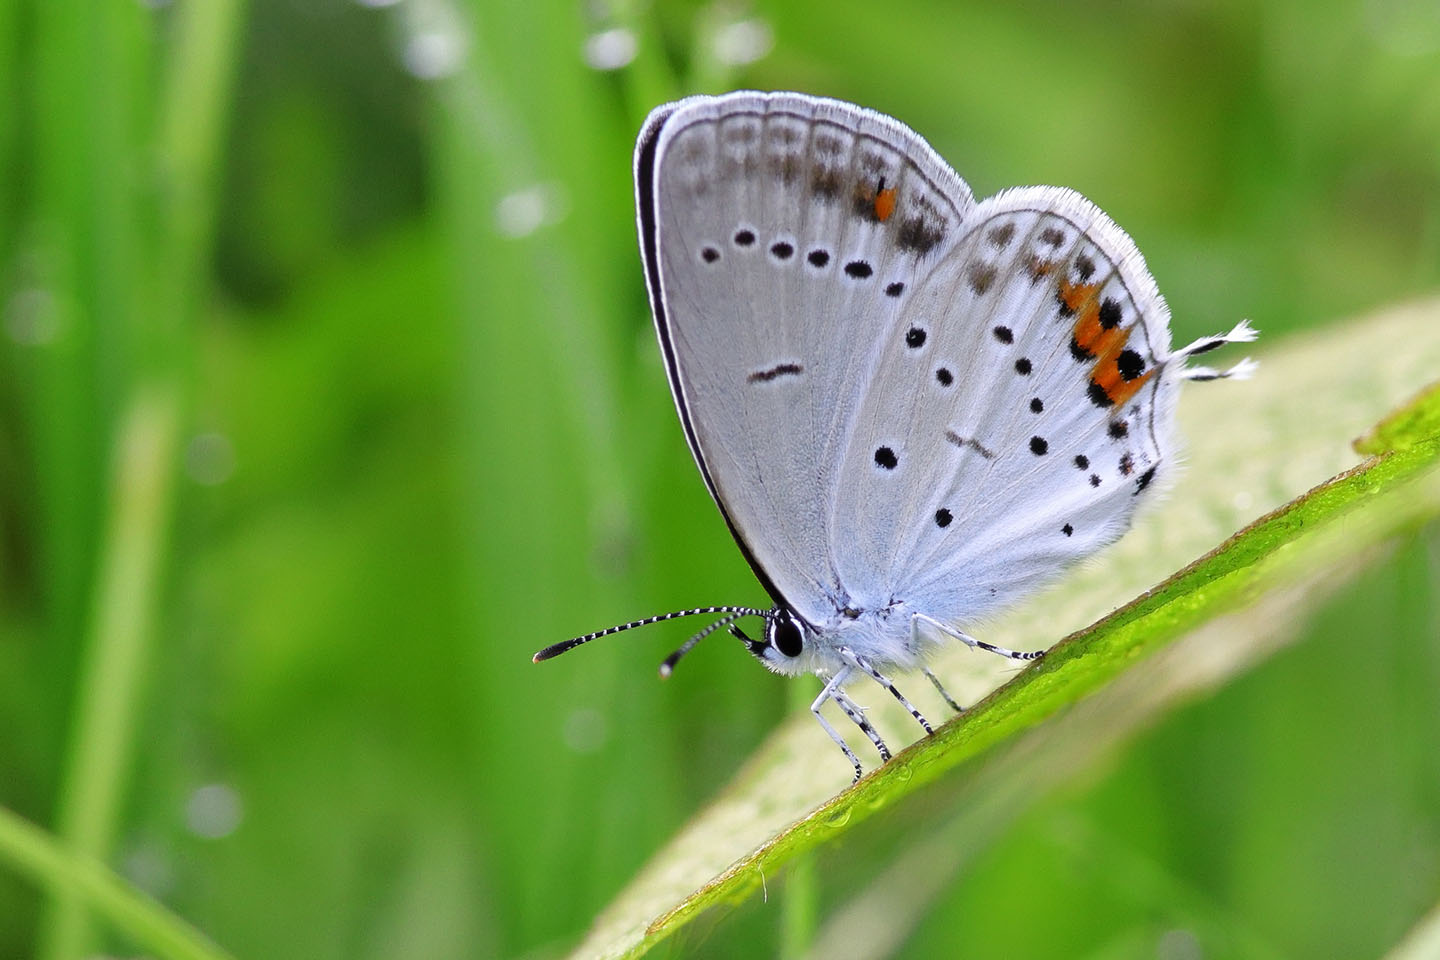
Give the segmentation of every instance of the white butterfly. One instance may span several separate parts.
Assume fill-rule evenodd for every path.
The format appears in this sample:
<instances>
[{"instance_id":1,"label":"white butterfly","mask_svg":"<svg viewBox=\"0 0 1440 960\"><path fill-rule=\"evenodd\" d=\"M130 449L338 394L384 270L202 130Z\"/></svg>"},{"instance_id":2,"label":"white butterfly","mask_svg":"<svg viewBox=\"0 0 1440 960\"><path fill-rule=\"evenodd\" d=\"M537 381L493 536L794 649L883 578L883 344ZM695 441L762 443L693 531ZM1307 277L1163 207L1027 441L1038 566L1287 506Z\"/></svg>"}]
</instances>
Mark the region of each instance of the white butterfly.
<instances>
[{"instance_id":1,"label":"white butterfly","mask_svg":"<svg viewBox=\"0 0 1440 960\"><path fill-rule=\"evenodd\" d=\"M728 626L768 668L784 674L816 673L826 684L811 709L860 775L860 760L819 712L832 699L889 759L887 746L844 690L847 681L866 674L893 694L929 732L930 725L889 680L887 671L922 669L955 709L960 709L924 664L949 639L1021 660L1037 658L976 640L966 632L972 622L1020 599L1125 532L1138 505L1170 471L1179 382L1245 376L1254 369L1248 359L1226 371L1184 366L1186 358L1256 335L1247 324L1171 352L1167 307L1132 240L1096 207L1074 191L1055 187L1016 187L977 203L966 185L915 132L887 116L843 102L790 93L739 92L717 97L693 97L653 110L640 133L635 156L637 222L651 305L677 409L700 472L742 551L775 604L772 610L722 606L666 614L565 641L536 654L537 662L609 633L679 616L725 614L666 659L662 674L705 635ZM752 614L765 620L763 640L751 640L733 622Z\"/></svg>"}]
</instances>

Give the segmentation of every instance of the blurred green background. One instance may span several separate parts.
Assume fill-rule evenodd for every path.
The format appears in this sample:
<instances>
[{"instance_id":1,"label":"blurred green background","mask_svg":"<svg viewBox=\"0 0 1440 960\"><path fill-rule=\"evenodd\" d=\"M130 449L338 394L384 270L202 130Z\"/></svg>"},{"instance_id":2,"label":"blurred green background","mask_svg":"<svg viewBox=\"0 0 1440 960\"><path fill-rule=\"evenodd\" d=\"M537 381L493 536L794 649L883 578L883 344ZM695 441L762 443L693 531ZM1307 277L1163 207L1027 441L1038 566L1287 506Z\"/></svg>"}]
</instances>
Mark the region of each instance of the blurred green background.
<instances>
[{"instance_id":1,"label":"blurred green background","mask_svg":"<svg viewBox=\"0 0 1440 960\"><path fill-rule=\"evenodd\" d=\"M653 671L687 630L656 628L536 668L529 654L562 637L684 605L763 600L695 474L663 382L634 245L629 150L648 107L684 93L750 86L841 96L893 114L923 133L983 197L1013 183L1065 183L1097 201L1137 239L1173 308L1178 341L1252 319L1271 341L1440 287L1440 7L1426 0L929 3L918 0L742 3L510 0L0 1L0 804L68 837L243 957L552 957L564 951L649 855L725 783L794 701L785 684L725 642L701 649L665 684ZM1327 957L1383 954L1440 896L1440 536L1432 529L1328 608L1305 642L1152 732L1110 770L1028 815L937 903L904 956ZM0 958L128 949L0 864ZM778 915L758 903L664 948L679 955L766 956L781 947ZM818 910L839 902L883 855L858 842L827 858Z\"/></svg>"}]
</instances>

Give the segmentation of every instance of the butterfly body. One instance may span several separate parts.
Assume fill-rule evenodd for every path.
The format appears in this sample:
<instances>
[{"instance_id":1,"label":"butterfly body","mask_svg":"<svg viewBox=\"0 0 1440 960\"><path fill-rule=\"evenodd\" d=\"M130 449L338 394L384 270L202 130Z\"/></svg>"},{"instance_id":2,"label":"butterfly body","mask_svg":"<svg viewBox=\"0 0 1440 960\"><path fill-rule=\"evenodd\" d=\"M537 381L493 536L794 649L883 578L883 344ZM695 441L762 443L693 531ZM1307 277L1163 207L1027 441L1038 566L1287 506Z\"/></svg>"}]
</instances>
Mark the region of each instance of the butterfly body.
<instances>
[{"instance_id":1,"label":"butterfly body","mask_svg":"<svg viewBox=\"0 0 1440 960\"><path fill-rule=\"evenodd\" d=\"M889 117L849 104L799 94L744 92L684 100L655 109L641 130L635 156L637 224L651 307L680 421L702 477L749 563L774 603L759 641L728 625L770 669L786 674L815 673L828 682L815 708L832 699L889 755L842 688L853 677L867 673L908 706L883 672L921 669L939 646L956 641L1027 659L972 638L966 631L1123 534L1137 509L1171 473L1175 449L1174 414L1180 381L1245 374L1185 367L1186 357L1254 335L1246 326L1172 351L1168 309L1133 242L1105 214L1074 191L1055 187L1016 187L977 203L966 183L914 132ZM850 750L821 716L822 723L860 770Z\"/></svg>"},{"instance_id":2,"label":"butterfly body","mask_svg":"<svg viewBox=\"0 0 1440 960\"><path fill-rule=\"evenodd\" d=\"M844 666L846 661L837 651L846 649L883 669L891 668L903 671L917 670L928 661L943 640L930 633L917 630L913 621L913 614L903 601L891 601L883 606L867 609L837 599L838 606L831 615L818 623L796 622L802 638L802 651L797 657L786 656L774 643L768 644L769 656L761 655L760 660L774 672L789 675L812 673L819 675L832 674ZM771 616L795 615L793 610L778 606Z\"/></svg>"}]
</instances>

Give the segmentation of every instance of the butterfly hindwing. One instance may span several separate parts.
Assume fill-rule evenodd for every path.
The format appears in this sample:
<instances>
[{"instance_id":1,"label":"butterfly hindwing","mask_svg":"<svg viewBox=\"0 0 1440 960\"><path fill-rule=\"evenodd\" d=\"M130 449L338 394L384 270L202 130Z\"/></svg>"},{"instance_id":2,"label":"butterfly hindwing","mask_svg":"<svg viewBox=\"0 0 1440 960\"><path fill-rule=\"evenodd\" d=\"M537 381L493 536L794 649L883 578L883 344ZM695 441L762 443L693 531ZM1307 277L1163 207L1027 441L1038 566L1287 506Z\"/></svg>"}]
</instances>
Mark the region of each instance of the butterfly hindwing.
<instances>
[{"instance_id":1,"label":"butterfly hindwing","mask_svg":"<svg viewBox=\"0 0 1440 960\"><path fill-rule=\"evenodd\" d=\"M1038 186L1009 190L976 206L962 242L918 283L892 326L875 378L863 389L865 401L842 473L830 526L831 540L847 544L840 577L866 605L901 600L942 621L958 625L1002 606L1122 534L1165 459L1179 371L1165 368L1169 350L1168 311L1133 244L1104 214L1073 191ZM865 453L881 446L894 450L895 466L877 469Z\"/></svg>"}]
</instances>

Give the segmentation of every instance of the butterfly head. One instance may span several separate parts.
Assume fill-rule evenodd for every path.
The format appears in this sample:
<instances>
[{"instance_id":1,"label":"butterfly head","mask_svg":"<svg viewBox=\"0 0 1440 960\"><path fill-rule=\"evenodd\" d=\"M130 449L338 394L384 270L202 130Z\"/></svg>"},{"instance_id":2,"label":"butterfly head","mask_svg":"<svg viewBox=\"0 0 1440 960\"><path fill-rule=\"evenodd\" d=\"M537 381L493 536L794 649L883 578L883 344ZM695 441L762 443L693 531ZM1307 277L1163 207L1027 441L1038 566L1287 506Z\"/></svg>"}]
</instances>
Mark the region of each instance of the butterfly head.
<instances>
[{"instance_id":1,"label":"butterfly head","mask_svg":"<svg viewBox=\"0 0 1440 960\"><path fill-rule=\"evenodd\" d=\"M811 627L785 607L779 605L765 615L765 628L762 640L752 640L742 632L732 628L732 632L745 642L750 652L768 668L777 673L792 675L810 672L809 662L812 649L813 631Z\"/></svg>"}]
</instances>

